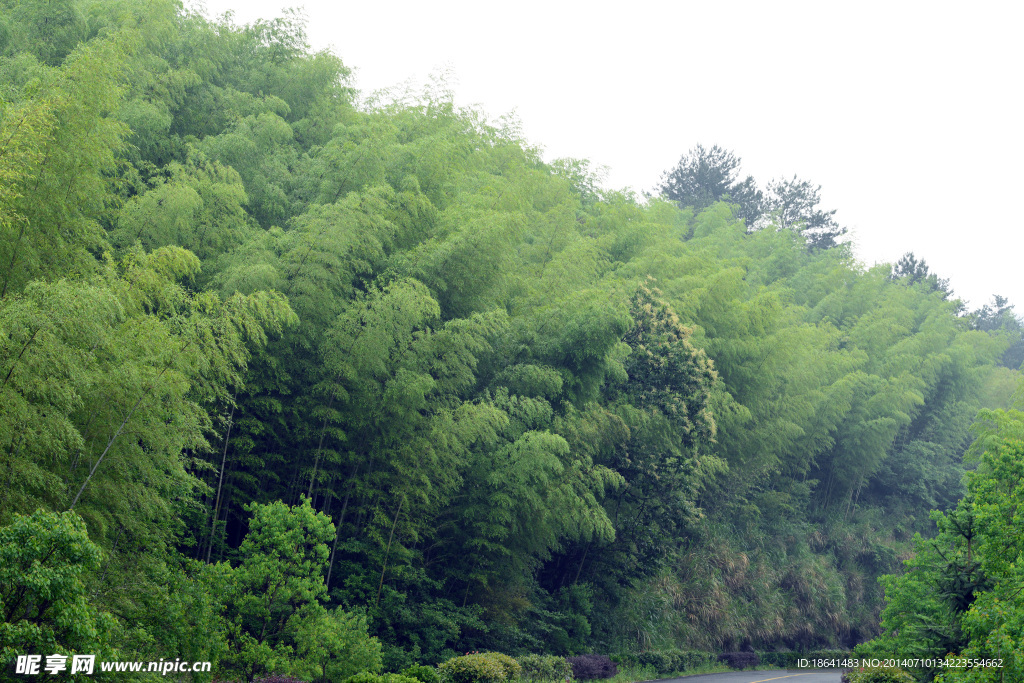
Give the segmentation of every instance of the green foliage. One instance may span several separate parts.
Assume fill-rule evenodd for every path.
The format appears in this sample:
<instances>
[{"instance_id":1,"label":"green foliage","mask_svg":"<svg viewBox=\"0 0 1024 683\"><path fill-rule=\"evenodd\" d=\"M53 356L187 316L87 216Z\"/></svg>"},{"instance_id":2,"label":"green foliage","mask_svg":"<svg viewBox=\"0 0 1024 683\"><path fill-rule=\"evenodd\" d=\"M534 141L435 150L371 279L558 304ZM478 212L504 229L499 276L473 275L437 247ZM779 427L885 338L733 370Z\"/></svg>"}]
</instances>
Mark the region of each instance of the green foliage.
<instances>
[{"instance_id":1,"label":"green foliage","mask_svg":"<svg viewBox=\"0 0 1024 683\"><path fill-rule=\"evenodd\" d=\"M564 657L549 655L540 655L532 654L519 657L515 660L519 663L521 669L520 678L531 683L558 681L563 681L572 676L572 667Z\"/></svg>"},{"instance_id":2,"label":"green foliage","mask_svg":"<svg viewBox=\"0 0 1024 683\"><path fill-rule=\"evenodd\" d=\"M910 578L884 580L894 599L882 616L899 645L930 652L959 646L1013 650L1017 623L995 606L1013 602L1013 558L982 537L1016 514L979 488L958 512L970 426L980 406L1008 408L1019 373L1011 368L1021 326L1004 300L967 316L939 278L914 259L867 269L855 262L811 184L793 179L759 191L728 151L698 148L665 180L672 202L600 189L600 174L584 160L543 161L511 117L495 121L455 103L442 78L421 93L394 91L353 101L348 70L335 55L309 49L301 11L245 25L205 17L170 0L0 3L0 500L0 523L74 508L105 558L79 575L98 613L118 614L117 643L138 658L210 659L241 679L269 671L323 681L442 661L469 649L568 654L594 649L665 654L651 667L687 668L683 647L705 651L842 647L876 632L883 591L877 581L932 532L926 511L941 508L937 538L922 541ZM1011 435L1024 436L1014 413L983 413L973 450L979 487Z\"/></svg>"},{"instance_id":3,"label":"green foliage","mask_svg":"<svg viewBox=\"0 0 1024 683\"><path fill-rule=\"evenodd\" d=\"M375 674L367 672L363 672L344 679L345 683L411 683L420 679L402 674L389 673L381 674Z\"/></svg>"},{"instance_id":4,"label":"green foliage","mask_svg":"<svg viewBox=\"0 0 1024 683\"><path fill-rule=\"evenodd\" d=\"M915 680L913 676L905 670L895 667L862 667L857 669L844 673L842 679L842 683L911 683Z\"/></svg>"},{"instance_id":5,"label":"green foliage","mask_svg":"<svg viewBox=\"0 0 1024 683\"><path fill-rule=\"evenodd\" d=\"M503 683L507 681L516 681L521 673L521 665L514 659L501 653L490 652L469 654L453 658L440 664L438 670L443 683Z\"/></svg>"},{"instance_id":6,"label":"green foliage","mask_svg":"<svg viewBox=\"0 0 1024 683\"><path fill-rule=\"evenodd\" d=\"M109 115L119 104L123 90L125 48L113 40L98 40L73 55L59 68L43 70L39 79L17 90L18 106L0 110L0 140L4 154L0 154L0 176L5 186L0 198L0 261L3 265L0 297L21 290L30 279L72 272L89 272L96 261L90 252L103 247L103 235L97 218L113 201L109 190L118 152L127 129Z\"/></svg>"},{"instance_id":7,"label":"green foliage","mask_svg":"<svg viewBox=\"0 0 1024 683\"><path fill-rule=\"evenodd\" d=\"M101 550L88 539L84 522L74 512L48 513L40 510L31 515L17 515L9 525L0 528L0 613L4 617L0 629L0 665L8 670L15 655L29 654L76 653L96 654L99 659L116 658L112 640L117 625L112 616L97 609L92 603L86 588L87 573L98 570L102 560Z\"/></svg>"},{"instance_id":8,"label":"green foliage","mask_svg":"<svg viewBox=\"0 0 1024 683\"><path fill-rule=\"evenodd\" d=\"M331 611L315 610L305 616L296 629L295 638L297 655L309 665L310 679L314 681L341 681L361 672L379 673L382 664L380 643L377 639L368 636L366 618L361 615L349 614L339 609ZM437 683L437 681L423 680L423 683Z\"/></svg>"},{"instance_id":9,"label":"green foliage","mask_svg":"<svg viewBox=\"0 0 1024 683\"><path fill-rule=\"evenodd\" d=\"M22 49L29 49L43 62L52 66L58 66L85 36L86 30L86 23L80 7L75 2L63 1L40 3L15 3L11 17L12 23L21 25L23 32L19 36Z\"/></svg>"},{"instance_id":10,"label":"green foliage","mask_svg":"<svg viewBox=\"0 0 1024 683\"><path fill-rule=\"evenodd\" d=\"M422 683L440 683L440 675L435 667L419 665L413 665L401 671L401 675L418 680Z\"/></svg>"},{"instance_id":11,"label":"green foliage","mask_svg":"<svg viewBox=\"0 0 1024 683\"><path fill-rule=\"evenodd\" d=\"M884 635L860 647L865 652L923 653L927 656L964 658L970 660L1000 660L1001 666L979 666L957 671L936 669L940 680L990 681L1019 675L1021 659L1021 579L1017 568L1022 550L1019 541L1019 515L1023 501L1020 483L1024 477L1024 444L1019 437L1024 420L1018 411L982 412L978 438L972 450L979 462L976 470L968 474L967 495L950 514L934 513L940 533L933 541L917 540L918 554L907 563L909 571L901 576L885 576L887 605L882 617Z\"/></svg>"},{"instance_id":12,"label":"green foliage","mask_svg":"<svg viewBox=\"0 0 1024 683\"><path fill-rule=\"evenodd\" d=\"M329 668L346 669L379 666L379 653L373 642L360 637L362 622L343 613L321 614L320 601L326 593L323 577L329 555L328 542L333 538L334 530L329 518L313 510L306 499L302 505L292 508L281 503L262 506L253 504L245 508L253 514L249 532L238 551L241 562L232 570L230 585L225 596L228 651L223 662L225 668L251 678L260 673L289 669L296 639L300 651L314 667L318 676L326 676ZM333 630L329 640L323 636Z\"/></svg>"},{"instance_id":13,"label":"green foliage","mask_svg":"<svg viewBox=\"0 0 1024 683\"><path fill-rule=\"evenodd\" d=\"M235 170L218 163L191 158L186 166L173 161L165 167L161 175L154 178L150 189L131 198L119 209L117 227L111 234L111 241L118 246L130 246L138 241L147 250L174 244L190 250L201 259L210 259L230 250L253 236L254 226L244 207L248 200L241 178Z\"/></svg>"},{"instance_id":14,"label":"green foliage","mask_svg":"<svg viewBox=\"0 0 1024 683\"><path fill-rule=\"evenodd\" d=\"M661 650L641 652L637 655L636 660L639 665L652 667L656 673L665 674L680 672L703 667L713 664L717 661L717 657L714 653L708 652L672 649L668 650Z\"/></svg>"}]
</instances>

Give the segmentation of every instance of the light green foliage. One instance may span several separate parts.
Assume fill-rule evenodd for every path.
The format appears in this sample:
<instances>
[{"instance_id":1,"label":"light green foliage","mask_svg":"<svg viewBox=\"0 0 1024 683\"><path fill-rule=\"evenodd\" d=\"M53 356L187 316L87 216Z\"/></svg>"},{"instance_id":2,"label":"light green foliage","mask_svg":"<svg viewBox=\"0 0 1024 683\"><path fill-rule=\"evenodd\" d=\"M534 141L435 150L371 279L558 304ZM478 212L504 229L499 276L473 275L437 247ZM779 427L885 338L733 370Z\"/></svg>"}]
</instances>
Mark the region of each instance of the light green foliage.
<instances>
[{"instance_id":1,"label":"light green foliage","mask_svg":"<svg viewBox=\"0 0 1024 683\"><path fill-rule=\"evenodd\" d=\"M363 672L344 679L346 683L412 683L420 679L400 674L392 673L378 674Z\"/></svg>"},{"instance_id":2,"label":"light green foliage","mask_svg":"<svg viewBox=\"0 0 1024 683\"><path fill-rule=\"evenodd\" d=\"M241 561L234 569L225 595L228 651L223 662L225 667L250 679L260 673L289 669L297 641L309 661L306 665L324 676L326 667L366 664L373 667L373 643L359 644L359 623L348 624L350 617L342 613L323 614L320 602L326 592L323 578L329 554L328 542L333 538L334 530L329 518L313 510L306 499L302 505L291 508L282 503L246 506L253 515L249 532L238 551ZM316 632L333 628L337 630L329 642L316 643ZM354 632L346 639L345 627ZM353 661L343 661L347 653Z\"/></svg>"},{"instance_id":3,"label":"light green foliage","mask_svg":"<svg viewBox=\"0 0 1024 683\"><path fill-rule=\"evenodd\" d=\"M20 89L18 106L2 110L3 151L12 153L11 160L0 161L0 174L6 188L0 196L0 273L0 297L20 290L32 277L51 277L59 273L91 270L94 259L88 250L98 248L104 243L97 217L112 201L108 189L126 129L109 115L119 104L123 91L124 47L114 40L95 41L71 57L60 68L43 71L40 79Z\"/></svg>"},{"instance_id":4,"label":"light green foliage","mask_svg":"<svg viewBox=\"0 0 1024 683\"><path fill-rule=\"evenodd\" d=\"M977 558L988 584L984 592L978 592L961 622L968 644L959 654L971 659L1001 659L1001 667L976 668L956 674L955 680L980 681L993 681L1018 678L1024 674L1024 599L1022 595L1024 576L1021 569L1024 552L1020 531L1024 517L1024 443L1018 435L1024 422L1024 415L1015 411L988 416L1005 425L996 438L987 438L976 473L972 473L968 483L968 496L977 519L978 537ZM945 680L954 680L953 674L947 674Z\"/></svg>"},{"instance_id":5,"label":"light green foliage","mask_svg":"<svg viewBox=\"0 0 1024 683\"><path fill-rule=\"evenodd\" d=\"M975 590L984 590L988 581L976 559L977 532L976 519L960 511L956 511L945 517L936 513L936 520L940 526L940 536L928 542L919 536L915 538L916 554L905 563L907 571L902 575L885 575L880 580L885 587L887 603L881 615L883 635L861 646L859 652L874 656L909 656L927 658L939 658L961 649L965 643L959 621L962 614L972 602Z\"/></svg>"},{"instance_id":6,"label":"light green foliage","mask_svg":"<svg viewBox=\"0 0 1024 683\"><path fill-rule=\"evenodd\" d=\"M3 369L3 470L13 478L2 496L7 510L25 510L42 501L56 509L76 507L93 527L98 542L118 528L132 529L138 543L162 543L173 528L164 525L174 517L172 491L187 491L199 485L181 457L183 449L204 449L210 420L197 401L228 399L227 387L241 384L240 372L249 357L248 345L265 343L265 331L277 329L293 315L279 295L260 293L221 301L213 294L190 295L176 280L198 270L196 257L178 247L165 247L150 254L135 252L118 264L107 261L102 275L89 282L32 283L21 295L0 299L0 365ZM50 378L44 385L37 380L44 366Z\"/></svg>"},{"instance_id":7,"label":"light green foliage","mask_svg":"<svg viewBox=\"0 0 1024 683\"><path fill-rule=\"evenodd\" d=\"M416 679L423 683L440 683L440 677L435 667L419 665L412 665L401 672L403 676Z\"/></svg>"},{"instance_id":8,"label":"light green foliage","mask_svg":"<svg viewBox=\"0 0 1024 683\"><path fill-rule=\"evenodd\" d=\"M213 159L235 169L245 182L251 213L263 227L278 226L293 215L286 190L291 174L289 168L294 162L295 153L291 145L293 133L288 123L275 113L268 112L238 120L229 131L215 137L207 137L199 148Z\"/></svg>"},{"instance_id":9,"label":"light green foliage","mask_svg":"<svg viewBox=\"0 0 1024 683\"><path fill-rule=\"evenodd\" d=\"M173 162L164 169L164 176L155 178L152 189L132 198L120 208L116 228L110 236L116 246L130 246L138 241L146 250L172 245L188 248L201 259L210 259L230 250L252 237L255 229L244 209L247 198L241 179L235 170L215 162L190 159L187 166Z\"/></svg>"},{"instance_id":10,"label":"light green foliage","mask_svg":"<svg viewBox=\"0 0 1024 683\"><path fill-rule=\"evenodd\" d=\"M315 682L342 681L360 672L378 673L381 667L381 647L378 639L367 636L367 622L364 616L346 613L339 608L331 611L314 611L304 617L295 630L296 653L309 667L307 675Z\"/></svg>"},{"instance_id":11,"label":"light green foliage","mask_svg":"<svg viewBox=\"0 0 1024 683\"><path fill-rule=\"evenodd\" d=\"M3 618L0 628L0 666L9 671L15 655L28 654L78 653L95 654L99 659L115 658L112 640L115 625L114 618L94 607L86 589L87 573L98 570L102 557L100 549L88 539L83 521L74 512L48 513L40 510L31 515L17 515L9 525L0 528L0 614Z\"/></svg>"},{"instance_id":12,"label":"light green foliage","mask_svg":"<svg viewBox=\"0 0 1024 683\"><path fill-rule=\"evenodd\" d=\"M559 653L693 647L709 650L838 647L875 630L882 596L874 576L895 571L932 508L951 510L960 496L970 424L980 406L1009 406L1014 375L1002 371L1019 327L1005 300L970 315L916 261L864 269L844 245L822 245L816 230L747 230L757 189L743 182L681 210L668 201L601 189L601 174L582 159L545 163L511 116L497 121L456 104L442 77L421 93L394 91L353 101L346 68L335 55L309 50L301 11L241 26L162 0L20 3L0 0L0 474L0 524L36 510L75 510L105 553L102 568L81 573L99 609L119 615L119 643L137 655L218 660L236 678L271 671L320 679L441 661L470 648ZM940 515L936 542L923 541L906 602L885 614L907 643L932 626L952 642L986 632L1016 639L1015 622L949 607L946 584L1013 575L1008 563L977 570L979 537L967 539L977 511ZM985 413L971 458L982 461L1020 431L1008 413ZM795 181L772 192L813 201L813 187Z\"/></svg>"},{"instance_id":13,"label":"light green foliage","mask_svg":"<svg viewBox=\"0 0 1024 683\"><path fill-rule=\"evenodd\" d=\"M438 668L443 683L504 683L518 680L521 670L520 664L510 657L501 653L490 652L469 654L453 658L440 664Z\"/></svg>"},{"instance_id":14,"label":"light green foliage","mask_svg":"<svg viewBox=\"0 0 1024 683\"><path fill-rule=\"evenodd\" d=\"M518 657L517 661L521 668L521 680L533 683L548 683L554 681L562 682L572 677L572 668L568 661L563 657L551 655L540 655L532 654Z\"/></svg>"},{"instance_id":15,"label":"light green foliage","mask_svg":"<svg viewBox=\"0 0 1024 683\"><path fill-rule=\"evenodd\" d=\"M990 660L986 665L953 670L935 669L941 681L989 681L1014 680L1021 675L1024 649L1021 591L1024 582L1018 568L1023 550L1019 541L1024 491L1024 443L1019 438L1024 420L1020 412L986 411L973 449L979 463L976 470L968 474L967 495L950 514L935 514L940 534L932 541L917 540L917 555L907 563L909 571L901 576L885 576L887 605L882 617L884 635L862 646L864 652L922 653L927 656Z\"/></svg>"}]
</instances>

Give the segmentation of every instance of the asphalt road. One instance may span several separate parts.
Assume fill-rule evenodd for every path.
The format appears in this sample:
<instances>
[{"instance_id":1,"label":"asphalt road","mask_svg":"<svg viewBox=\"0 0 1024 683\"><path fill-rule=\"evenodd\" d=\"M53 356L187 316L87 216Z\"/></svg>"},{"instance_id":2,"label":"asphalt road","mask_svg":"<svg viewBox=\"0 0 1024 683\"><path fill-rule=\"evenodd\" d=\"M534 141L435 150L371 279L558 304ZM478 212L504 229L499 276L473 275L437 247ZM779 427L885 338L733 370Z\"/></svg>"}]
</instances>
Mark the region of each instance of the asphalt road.
<instances>
[{"instance_id":1,"label":"asphalt road","mask_svg":"<svg viewBox=\"0 0 1024 683\"><path fill-rule=\"evenodd\" d=\"M658 681L658 683L669 683L675 681L682 683L760 683L768 681L775 683L840 683L842 670L824 670L800 672L779 670L767 670L765 671L748 671L708 674Z\"/></svg>"}]
</instances>

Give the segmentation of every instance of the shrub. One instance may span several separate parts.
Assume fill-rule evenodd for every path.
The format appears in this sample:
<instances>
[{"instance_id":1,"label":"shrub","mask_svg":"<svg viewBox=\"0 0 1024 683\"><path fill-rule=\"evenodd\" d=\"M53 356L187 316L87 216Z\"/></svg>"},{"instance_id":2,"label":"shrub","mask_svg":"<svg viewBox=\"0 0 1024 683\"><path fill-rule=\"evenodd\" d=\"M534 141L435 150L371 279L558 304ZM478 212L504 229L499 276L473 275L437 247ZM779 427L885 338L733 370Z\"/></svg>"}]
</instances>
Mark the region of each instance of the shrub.
<instances>
[{"instance_id":1,"label":"shrub","mask_svg":"<svg viewBox=\"0 0 1024 683\"><path fill-rule=\"evenodd\" d=\"M442 683L503 683L517 680L521 672L520 665L512 658L507 655L492 652L465 655L453 658L439 665L438 670Z\"/></svg>"},{"instance_id":2,"label":"shrub","mask_svg":"<svg viewBox=\"0 0 1024 683\"><path fill-rule=\"evenodd\" d=\"M641 653L636 657L639 665L652 667L657 673L662 674L685 671L710 664L716 661L715 655L708 652L669 649L671 650L650 651Z\"/></svg>"},{"instance_id":3,"label":"shrub","mask_svg":"<svg viewBox=\"0 0 1024 683\"><path fill-rule=\"evenodd\" d=\"M550 655L534 655L530 654L517 659L521 669L521 679L533 683L544 681L562 681L573 675L573 670L566 658Z\"/></svg>"},{"instance_id":4,"label":"shrub","mask_svg":"<svg viewBox=\"0 0 1024 683\"><path fill-rule=\"evenodd\" d=\"M635 653L627 652L610 655L610 659L620 667L629 669L630 668L636 668L641 666L640 661L640 656Z\"/></svg>"},{"instance_id":5,"label":"shrub","mask_svg":"<svg viewBox=\"0 0 1024 683\"><path fill-rule=\"evenodd\" d=\"M845 672L841 679L842 683L913 683L914 679L912 675L900 668L877 667L865 667Z\"/></svg>"},{"instance_id":6,"label":"shrub","mask_svg":"<svg viewBox=\"0 0 1024 683\"><path fill-rule=\"evenodd\" d=\"M798 653L792 652L763 652L759 653L761 664L765 666L770 666L782 668L796 668L799 657Z\"/></svg>"},{"instance_id":7,"label":"shrub","mask_svg":"<svg viewBox=\"0 0 1024 683\"><path fill-rule=\"evenodd\" d=\"M639 653L638 658L640 666L648 666L654 669L655 672L660 674L673 672L674 668L672 665L672 659L668 651L648 651Z\"/></svg>"},{"instance_id":8,"label":"shrub","mask_svg":"<svg viewBox=\"0 0 1024 683\"><path fill-rule=\"evenodd\" d=\"M381 678L377 675L369 672L361 672L350 677L345 680L345 683L382 683L378 680Z\"/></svg>"},{"instance_id":9,"label":"shrub","mask_svg":"<svg viewBox=\"0 0 1024 683\"><path fill-rule=\"evenodd\" d=\"M255 683L307 683L301 679L289 675L277 674L274 674L257 678Z\"/></svg>"},{"instance_id":10,"label":"shrub","mask_svg":"<svg viewBox=\"0 0 1024 683\"><path fill-rule=\"evenodd\" d=\"M368 672L362 672L345 679L345 683L419 683L418 679L412 678L402 674L389 673L385 674L375 674Z\"/></svg>"},{"instance_id":11,"label":"shrub","mask_svg":"<svg viewBox=\"0 0 1024 683\"><path fill-rule=\"evenodd\" d=\"M719 661L724 663L731 668L740 669L758 666L760 663L760 656L755 652L730 652L728 653L723 653L718 656Z\"/></svg>"},{"instance_id":12,"label":"shrub","mask_svg":"<svg viewBox=\"0 0 1024 683\"><path fill-rule=\"evenodd\" d=\"M568 661L572 668L574 678L578 680L590 680L614 677L618 672L617 665L606 655L587 654L568 658Z\"/></svg>"},{"instance_id":13,"label":"shrub","mask_svg":"<svg viewBox=\"0 0 1024 683\"><path fill-rule=\"evenodd\" d=\"M379 683L378 679L381 678L375 674L368 672L361 672L350 677L345 680L345 683Z\"/></svg>"},{"instance_id":14,"label":"shrub","mask_svg":"<svg viewBox=\"0 0 1024 683\"><path fill-rule=\"evenodd\" d=\"M402 676L418 680L422 683L440 683L440 677L437 671L434 667L419 665L412 665L401 672Z\"/></svg>"}]
</instances>

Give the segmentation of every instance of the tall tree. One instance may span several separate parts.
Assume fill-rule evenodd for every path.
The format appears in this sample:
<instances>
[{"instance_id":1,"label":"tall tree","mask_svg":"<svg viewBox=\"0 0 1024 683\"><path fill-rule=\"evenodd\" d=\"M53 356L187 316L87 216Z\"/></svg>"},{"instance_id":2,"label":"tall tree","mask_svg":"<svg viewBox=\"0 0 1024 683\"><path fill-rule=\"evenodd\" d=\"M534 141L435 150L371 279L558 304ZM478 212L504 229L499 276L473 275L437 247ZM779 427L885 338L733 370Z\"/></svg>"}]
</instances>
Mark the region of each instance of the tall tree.
<instances>
[{"instance_id":1,"label":"tall tree","mask_svg":"<svg viewBox=\"0 0 1024 683\"><path fill-rule=\"evenodd\" d=\"M794 175L792 179L772 180L766 190L759 222L763 225L767 223L777 228L794 230L804 236L810 249L825 249L835 247L840 243L836 239L847 233L847 229L839 225L834 217L836 210L825 211L819 208L821 186L814 186L808 181L799 179Z\"/></svg>"},{"instance_id":2,"label":"tall tree","mask_svg":"<svg viewBox=\"0 0 1024 683\"><path fill-rule=\"evenodd\" d=\"M929 291L941 291L947 297L952 295L952 290L949 286L949 280L945 278L939 278L937 274L932 272L924 259L918 259L913 252L906 252L892 268L891 279L904 282L909 285L915 285L920 284Z\"/></svg>"},{"instance_id":3,"label":"tall tree","mask_svg":"<svg viewBox=\"0 0 1024 683\"><path fill-rule=\"evenodd\" d=\"M675 168L663 174L659 189L663 196L678 203L680 207L692 206L698 212L718 201L729 201L739 206L738 216L751 224L763 213L764 194L757 188L753 177L739 178L740 159L732 152L715 145L709 149L699 143L682 157Z\"/></svg>"}]
</instances>

